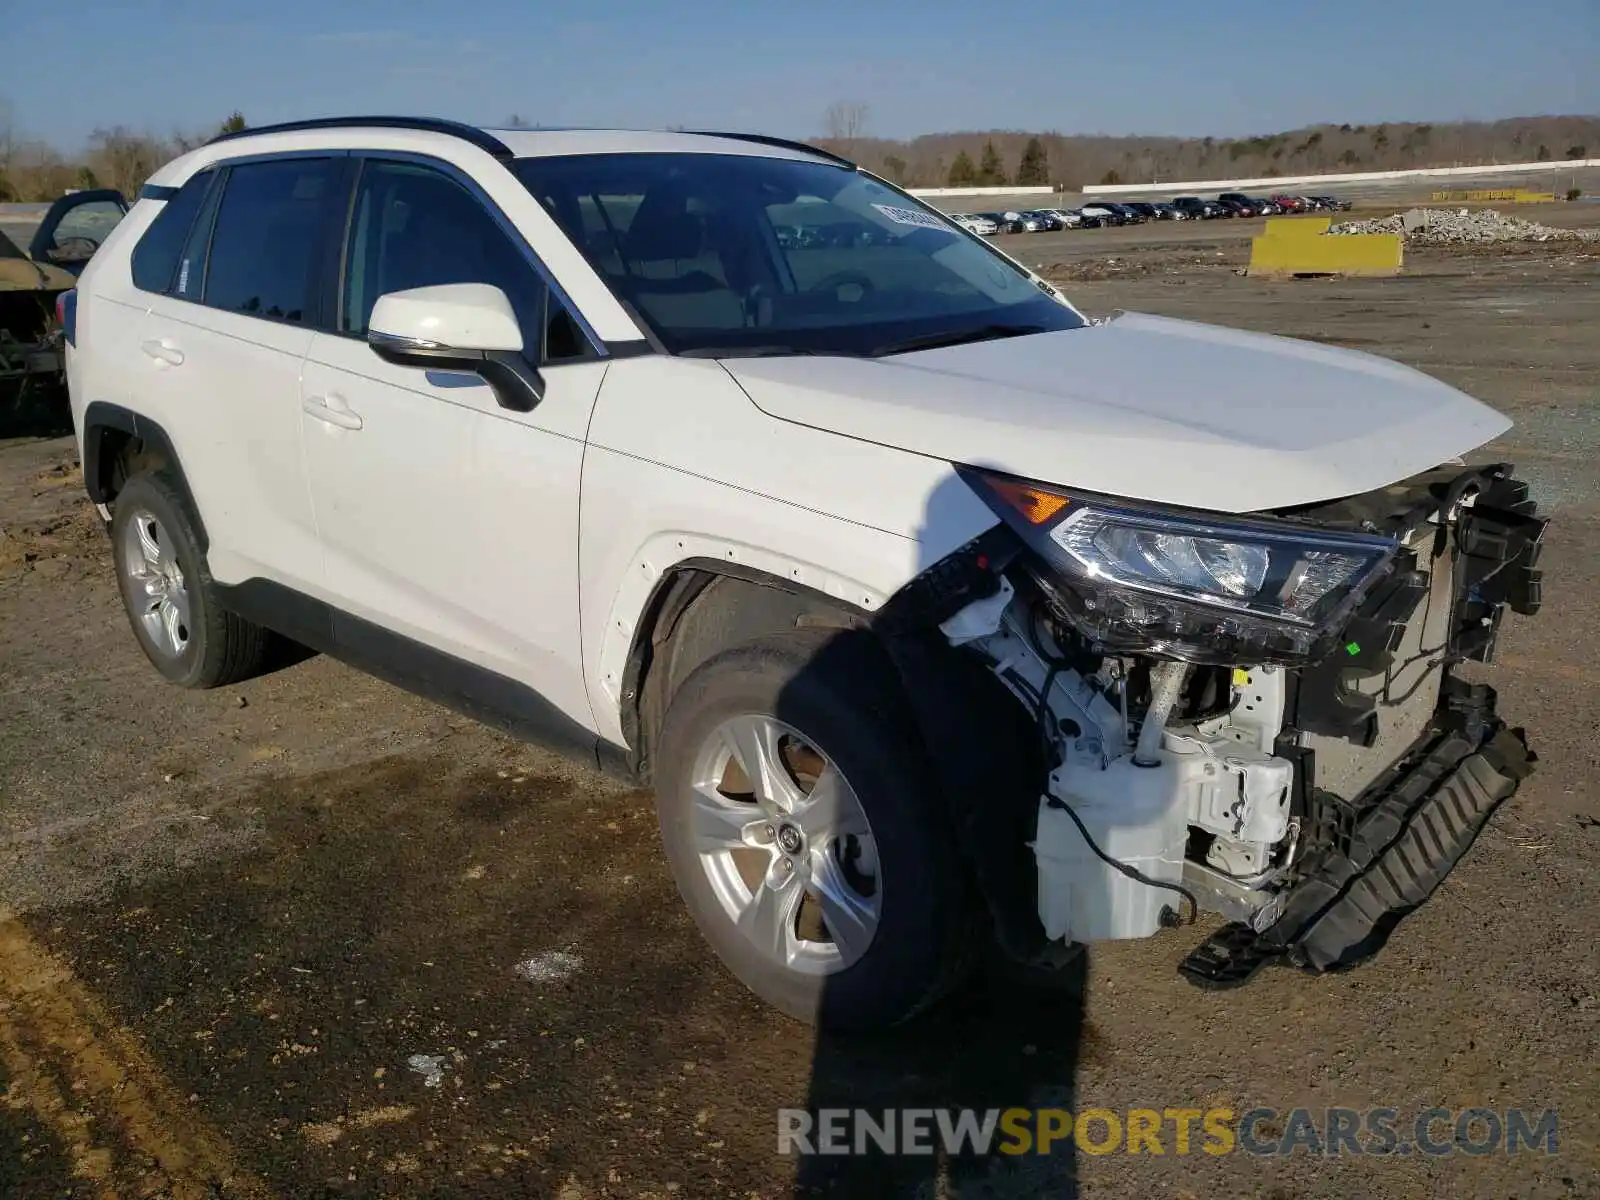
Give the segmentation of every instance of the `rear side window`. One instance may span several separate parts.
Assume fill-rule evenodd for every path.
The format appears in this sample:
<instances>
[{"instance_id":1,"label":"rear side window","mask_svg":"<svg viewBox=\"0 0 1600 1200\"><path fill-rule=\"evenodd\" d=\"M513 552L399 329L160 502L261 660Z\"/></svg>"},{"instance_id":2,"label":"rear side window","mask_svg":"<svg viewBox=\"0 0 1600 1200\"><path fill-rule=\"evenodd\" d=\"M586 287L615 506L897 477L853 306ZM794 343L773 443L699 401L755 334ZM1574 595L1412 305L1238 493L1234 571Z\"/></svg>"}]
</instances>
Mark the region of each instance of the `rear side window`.
<instances>
[{"instance_id":1,"label":"rear side window","mask_svg":"<svg viewBox=\"0 0 1600 1200\"><path fill-rule=\"evenodd\" d=\"M215 175L215 171L207 170L195 175L169 199L136 245L131 257L131 271L134 285L144 291L165 292L171 287L180 256L193 224Z\"/></svg>"},{"instance_id":2,"label":"rear side window","mask_svg":"<svg viewBox=\"0 0 1600 1200\"><path fill-rule=\"evenodd\" d=\"M203 296L207 254L216 213L223 191L222 187L213 187L208 194L198 217L194 222L179 261L176 278L172 285L171 294L182 299L199 302Z\"/></svg>"},{"instance_id":3,"label":"rear side window","mask_svg":"<svg viewBox=\"0 0 1600 1200\"><path fill-rule=\"evenodd\" d=\"M317 244L325 209L336 183L335 159L284 159L242 164L230 169L216 216L206 268L203 300L210 307L293 323L305 323L312 293Z\"/></svg>"}]
</instances>

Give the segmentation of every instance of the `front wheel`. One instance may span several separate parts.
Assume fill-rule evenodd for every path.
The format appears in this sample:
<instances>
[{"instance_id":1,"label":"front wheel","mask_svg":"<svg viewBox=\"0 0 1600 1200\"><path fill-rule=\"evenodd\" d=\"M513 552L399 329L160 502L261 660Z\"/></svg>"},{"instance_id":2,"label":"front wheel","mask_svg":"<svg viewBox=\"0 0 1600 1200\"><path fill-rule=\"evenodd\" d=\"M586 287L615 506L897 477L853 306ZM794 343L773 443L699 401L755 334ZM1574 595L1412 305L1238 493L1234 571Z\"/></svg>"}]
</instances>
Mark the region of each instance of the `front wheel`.
<instances>
[{"instance_id":1,"label":"front wheel","mask_svg":"<svg viewBox=\"0 0 1600 1200\"><path fill-rule=\"evenodd\" d=\"M702 933L725 964L754 992L789 1015L833 1029L874 1029L899 1023L928 1006L960 979L970 959L972 916L966 881L896 677L869 634L836 632L768 637L722 652L695 670L671 699L662 729L656 792L664 845L681 893Z\"/></svg>"}]
</instances>

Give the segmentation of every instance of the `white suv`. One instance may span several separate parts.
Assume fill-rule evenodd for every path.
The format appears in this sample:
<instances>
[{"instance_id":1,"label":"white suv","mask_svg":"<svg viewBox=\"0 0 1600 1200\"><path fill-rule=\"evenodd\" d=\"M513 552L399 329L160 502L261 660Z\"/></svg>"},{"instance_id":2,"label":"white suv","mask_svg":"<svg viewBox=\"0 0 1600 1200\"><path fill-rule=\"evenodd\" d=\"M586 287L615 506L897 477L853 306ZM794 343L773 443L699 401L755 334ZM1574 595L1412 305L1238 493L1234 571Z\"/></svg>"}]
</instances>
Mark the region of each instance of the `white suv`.
<instances>
[{"instance_id":1,"label":"white suv","mask_svg":"<svg viewBox=\"0 0 1600 1200\"><path fill-rule=\"evenodd\" d=\"M139 644L162 675L186 687L215 687L256 670L272 637L291 639L653 785L671 869L707 940L743 982L785 1011L837 1027L881 1027L918 1011L957 980L983 938L1041 970L1095 939L1149 936L1212 909L1230 920L1180 963L1196 984L1232 985L1274 960L1328 971L1366 958L1433 889L1532 761L1485 688L1458 680L1456 664L1490 657L1502 609L1536 610L1541 520L1508 467L1456 458L1509 427L1495 411L1416 371L1356 352L1149 316L1088 320L1047 283L881 178L805 145L728 134L487 130L440 121L370 118L305 122L223 137L161 168L63 303L72 406L88 491L108 522L120 588Z\"/></svg>"}]
</instances>

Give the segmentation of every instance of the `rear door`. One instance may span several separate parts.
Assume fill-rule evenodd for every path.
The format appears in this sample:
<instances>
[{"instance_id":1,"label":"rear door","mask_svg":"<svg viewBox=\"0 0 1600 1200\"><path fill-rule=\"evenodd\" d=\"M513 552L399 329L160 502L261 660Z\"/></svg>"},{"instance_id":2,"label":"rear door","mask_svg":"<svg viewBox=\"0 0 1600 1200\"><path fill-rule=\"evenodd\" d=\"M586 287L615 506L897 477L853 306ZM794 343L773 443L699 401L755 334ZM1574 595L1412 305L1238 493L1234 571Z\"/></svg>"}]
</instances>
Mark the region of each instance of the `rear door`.
<instances>
[{"instance_id":1,"label":"rear door","mask_svg":"<svg viewBox=\"0 0 1600 1200\"><path fill-rule=\"evenodd\" d=\"M350 209L333 330L314 336L304 370L302 427L330 597L336 608L335 633L345 651L376 672L483 702L525 718L546 705L585 730L594 728L581 668L578 620L578 502L585 433L606 366L510 225L467 180L439 163L364 156ZM366 342L368 318L379 295L418 287L467 282L494 284L508 294L523 330L525 355L544 377L544 397L530 413L506 410L478 376L397 366L380 359ZM420 655L419 645L444 656Z\"/></svg>"},{"instance_id":2,"label":"rear door","mask_svg":"<svg viewBox=\"0 0 1600 1200\"><path fill-rule=\"evenodd\" d=\"M305 155L244 159L223 167L187 237L165 290L151 296L135 363L153 400L149 410L172 437L209 536L208 564L219 582L234 584L261 578L314 594L321 589L321 558L300 442L300 371L318 315L318 272L348 157Z\"/></svg>"}]
</instances>

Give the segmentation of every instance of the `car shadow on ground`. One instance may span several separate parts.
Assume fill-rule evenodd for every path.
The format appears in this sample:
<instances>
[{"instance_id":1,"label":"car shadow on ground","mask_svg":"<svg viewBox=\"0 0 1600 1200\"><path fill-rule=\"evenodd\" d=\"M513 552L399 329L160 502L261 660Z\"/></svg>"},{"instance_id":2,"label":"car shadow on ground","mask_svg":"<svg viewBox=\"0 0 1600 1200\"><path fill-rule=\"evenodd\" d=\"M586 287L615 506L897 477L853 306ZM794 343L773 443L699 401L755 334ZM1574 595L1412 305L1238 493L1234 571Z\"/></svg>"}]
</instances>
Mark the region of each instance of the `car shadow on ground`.
<instances>
[{"instance_id":1,"label":"car shadow on ground","mask_svg":"<svg viewBox=\"0 0 1600 1200\"><path fill-rule=\"evenodd\" d=\"M922 1119L931 1153L887 1155L868 1141L866 1154L800 1156L796 1169L794 1196L995 1198L1078 1195L1075 1150L1070 1136L1057 1140L1041 1153L1035 1139L1038 1110L1076 1111L1075 1076L1086 1041L1083 1016L1090 960L1086 952L1045 983L1023 979L1002 963L992 960L973 982L936 1011L889 1034L858 1037L818 1033L806 1106L812 1115L828 1109L865 1110L882 1122L885 1110L902 1122L912 1110L932 1110L934 1117ZM1021 1108L1030 1110L1026 1117L1012 1116L1013 1127L1029 1130L1030 1145L997 1124L987 1150L974 1150L970 1141L951 1154L945 1147L938 1114L953 1127L963 1111L970 1111L980 1127L994 1114Z\"/></svg>"},{"instance_id":2,"label":"car shadow on ground","mask_svg":"<svg viewBox=\"0 0 1600 1200\"><path fill-rule=\"evenodd\" d=\"M70 408L64 389L26 379L0 379L0 439L19 438L53 438L72 434L73 430Z\"/></svg>"},{"instance_id":3,"label":"car shadow on ground","mask_svg":"<svg viewBox=\"0 0 1600 1200\"><path fill-rule=\"evenodd\" d=\"M890 1033L857 1038L818 1030L806 1108L820 1137L824 1110L845 1110L846 1153L800 1155L794 1195L945 1197L1076 1196L1075 1150L1070 1135L1089 966L1087 950L1053 968L1016 966L999 944L1008 939L1023 954L1049 955L1043 927L1038 924L1032 843L1045 764L1032 723L1014 719L1013 700L983 661L953 654L942 633L891 617L894 601L882 612L884 644L916 712L921 742L933 752L923 797L933 808L929 820L951 820L950 837L988 898L978 919L979 966L970 982L936 1008ZM952 472L930 489L918 532L919 574L938 565L949 580L947 555L995 523L982 500ZM841 634L811 661L822 672L851 662L850 634ZM802 680L796 679L779 699L778 717L803 711ZM926 1129L926 1151L909 1153L905 1138L911 1121ZM825 1015L843 995L843 985L824 986L819 1007ZM1042 1109L1056 1122L1047 1150L1038 1145ZM914 902L931 909L939 889L929 879ZM888 1127L898 1133L890 1154L870 1130ZM868 708L875 689L865 666L859 694ZM962 1118L981 1132L976 1139L961 1139ZM885 878L884 899L894 904L895 882ZM1007 930L1001 934L992 913L1004 910Z\"/></svg>"}]
</instances>

